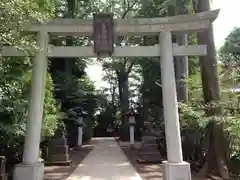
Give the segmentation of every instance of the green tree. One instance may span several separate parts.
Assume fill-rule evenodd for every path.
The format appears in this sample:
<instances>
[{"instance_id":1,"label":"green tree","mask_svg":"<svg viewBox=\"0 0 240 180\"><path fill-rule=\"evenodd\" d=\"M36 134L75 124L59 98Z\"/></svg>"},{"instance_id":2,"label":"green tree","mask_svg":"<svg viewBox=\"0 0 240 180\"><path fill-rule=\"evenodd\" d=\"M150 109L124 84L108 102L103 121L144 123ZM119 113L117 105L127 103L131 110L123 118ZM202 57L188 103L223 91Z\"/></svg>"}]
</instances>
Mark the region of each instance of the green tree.
<instances>
[{"instance_id":1,"label":"green tree","mask_svg":"<svg viewBox=\"0 0 240 180\"><path fill-rule=\"evenodd\" d=\"M217 62L216 53L213 35L213 30L212 26L207 30L198 34L198 38L199 44L207 44L207 56L199 58L200 62L203 91L204 100L205 104L208 104L206 111L207 116L221 116L222 114L221 107L219 106L220 98L220 87ZM214 119L210 122L208 128L208 156L207 161L201 173L215 174L228 179L229 177L229 173L226 165L227 161L227 139L225 138L222 125L218 123ZM195 4L195 11L197 12L210 11L210 4L209 0L201 0L196 3L193 1Z\"/></svg>"}]
</instances>

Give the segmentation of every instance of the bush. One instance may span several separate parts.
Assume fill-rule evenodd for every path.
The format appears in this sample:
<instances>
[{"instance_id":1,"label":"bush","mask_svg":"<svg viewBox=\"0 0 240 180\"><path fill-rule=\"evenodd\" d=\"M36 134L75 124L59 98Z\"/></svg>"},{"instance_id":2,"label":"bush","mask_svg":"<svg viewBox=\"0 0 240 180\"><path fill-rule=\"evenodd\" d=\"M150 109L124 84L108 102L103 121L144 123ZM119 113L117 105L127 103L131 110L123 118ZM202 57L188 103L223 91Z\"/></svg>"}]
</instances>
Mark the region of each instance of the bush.
<instances>
[{"instance_id":1,"label":"bush","mask_svg":"<svg viewBox=\"0 0 240 180\"><path fill-rule=\"evenodd\" d=\"M6 156L7 160L7 170L9 171L13 165L20 162L22 158L24 140L26 129L27 118L28 104L30 81L31 73L32 72L28 71L24 73L22 72L15 76L5 76L5 79L2 78L0 81L0 88L1 92L0 101L0 154ZM42 140L53 135L56 129L59 124L58 120L59 114L59 106L55 100L52 93L52 81L50 76L48 73L46 80L45 100L44 109L44 117L42 129ZM9 68L9 74L13 71L18 69L20 67L13 66ZM7 81L9 83L3 83Z\"/></svg>"},{"instance_id":2,"label":"bush","mask_svg":"<svg viewBox=\"0 0 240 180\"><path fill-rule=\"evenodd\" d=\"M204 111L195 109L188 105L184 104L180 104L179 108L180 116L181 135L182 137L183 155L185 160L198 162L200 166L203 165L204 157L203 158L204 150L204 138L206 134L206 128L209 121L208 120L204 115Z\"/></svg>"}]
</instances>

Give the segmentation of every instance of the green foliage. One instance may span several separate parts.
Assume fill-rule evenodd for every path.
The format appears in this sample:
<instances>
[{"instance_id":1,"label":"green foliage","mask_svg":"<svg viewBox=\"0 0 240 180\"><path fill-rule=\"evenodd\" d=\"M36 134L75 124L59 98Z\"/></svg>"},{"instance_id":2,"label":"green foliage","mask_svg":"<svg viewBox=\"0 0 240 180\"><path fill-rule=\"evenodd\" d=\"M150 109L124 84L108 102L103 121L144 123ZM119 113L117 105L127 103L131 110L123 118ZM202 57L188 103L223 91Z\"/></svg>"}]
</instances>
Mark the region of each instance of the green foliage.
<instances>
[{"instance_id":1,"label":"green foliage","mask_svg":"<svg viewBox=\"0 0 240 180\"><path fill-rule=\"evenodd\" d=\"M234 30L229 34L225 40L225 42L223 46L221 47L220 52L225 53L240 53L240 28L234 28Z\"/></svg>"},{"instance_id":2,"label":"green foliage","mask_svg":"<svg viewBox=\"0 0 240 180\"><path fill-rule=\"evenodd\" d=\"M198 72L194 74L189 76L188 79L189 96L189 101L190 101L192 105L198 106L198 105L203 103L203 99L202 98L203 94L202 91L202 87L201 76L199 72Z\"/></svg>"},{"instance_id":3,"label":"green foliage","mask_svg":"<svg viewBox=\"0 0 240 180\"><path fill-rule=\"evenodd\" d=\"M198 149L200 153L201 152L199 148L203 148L203 142L204 138L206 135L206 128L209 122L207 118L205 116L205 112L197 107L193 105L180 103L179 106L179 112L180 116L179 117L180 119L181 133L183 144L183 149L189 148ZM185 154L185 156L191 157L191 154ZM198 159L191 159L194 160L198 161Z\"/></svg>"},{"instance_id":4,"label":"green foliage","mask_svg":"<svg viewBox=\"0 0 240 180\"><path fill-rule=\"evenodd\" d=\"M44 108L44 115L42 133L42 137L49 137L53 136L55 132L59 126L63 126L62 122L57 121L60 119L60 106L56 101L54 98L53 93L53 83L50 74L47 74L46 83L45 93Z\"/></svg>"},{"instance_id":5,"label":"green foliage","mask_svg":"<svg viewBox=\"0 0 240 180\"><path fill-rule=\"evenodd\" d=\"M90 81L89 77L88 77L84 75L80 77L73 75L66 74L65 72L59 71L55 71L54 74L54 78L55 86L54 91L59 101L62 102L62 110L66 113L64 114L68 115L68 110L71 108L78 107L82 107L85 112L87 112L87 116L84 120L86 124L86 127L84 127L84 140L89 140L92 136L92 130L94 123L93 124L94 115L98 105L98 98L96 93L95 92L95 88L94 83ZM72 123L73 122L67 119L66 120L65 122L66 126L70 127ZM71 133L72 129L66 128L68 129L68 133Z\"/></svg>"},{"instance_id":6,"label":"green foliage","mask_svg":"<svg viewBox=\"0 0 240 180\"><path fill-rule=\"evenodd\" d=\"M61 94L64 93L65 94L58 98L63 98L62 96L66 97L65 98L65 101L70 101L74 104L81 104L82 106L87 105L90 107L90 104L85 104L90 102L88 101L91 95L94 95L94 92L95 88L93 82L90 81L89 77L85 76L80 77L82 78L77 78L79 77L72 75L67 77L65 72L57 71L59 72L54 72L56 73L55 78L55 87L56 85L55 91L61 93ZM93 106L93 112L94 110L95 106L94 108Z\"/></svg>"},{"instance_id":7,"label":"green foliage","mask_svg":"<svg viewBox=\"0 0 240 180\"><path fill-rule=\"evenodd\" d=\"M224 121L224 123L225 129L229 136L230 140L231 156L235 156L239 159L240 157L240 155L238 158L236 155L240 153L240 122L240 116L236 117L232 116L234 117L226 117Z\"/></svg>"},{"instance_id":8,"label":"green foliage","mask_svg":"<svg viewBox=\"0 0 240 180\"><path fill-rule=\"evenodd\" d=\"M188 129L191 131L199 131L201 132L206 126L208 122L207 118L204 115L204 111L196 108L194 109L192 105L180 103L179 105L180 111L180 116L181 128L184 129Z\"/></svg>"},{"instance_id":9,"label":"green foliage","mask_svg":"<svg viewBox=\"0 0 240 180\"><path fill-rule=\"evenodd\" d=\"M0 144L5 145L11 146L16 145L14 142L20 141L21 143L18 145L22 145L22 141L25 134L26 129L27 115L28 103L30 88L29 90L30 84L31 71L27 71L29 72L15 73L15 77L11 76L7 76L1 79L0 87L1 91L0 106L0 115L1 119L0 126L0 130L2 134L5 134L3 139L1 139ZM58 124L59 108L53 96L52 91L52 82L50 78L49 73L46 79L46 83L44 111L44 115L42 136L44 137L53 135L56 129ZM7 74L13 73L15 67L17 70L19 67L14 65L10 68L10 72ZM3 84L2 82L7 80L8 83Z\"/></svg>"},{"instance_id":10,"label":"green foliage","mask_svg":"<svg viewBox=\"0 0 240 180\"><path fill-rule=\"evenodd\" d=\"M32 63L30 58L15 58L17 57L6 58L0 57L0 154L7 157L9 165L11 166L21 160L22 153L26 128L28 109L28 103L30 91L31 67ZM21 49L28 54L34 54L38 48L36 47L35 36L26 33L24 30L30 22L42 22L47 20L52 17L55 10L55 1L49 0L2 0L0 3L0 21L1 25L0 32L0 50L4 46L8 45L17 47L17 48ZM48 73L46 81L44 113L42 129L42 141L46 137L53 135L58 125L59 110L59 106L54 98L52 93L53 85L51 78Z\"/></svg>"},{"instance_id":11,"label":"green foliage","mask_svg":"<svg viewBox=\"0 0 240 180\"><path fill-rule=\"evenodd\" d=\"M235 68L239 68L240 52L240 28L235 28L227 37L225 40L225 41L224 45L220 48L219 53L219 60L224 64L225 68L226 66L230 68L235 67Z\"/></svg>"},{"instance_id":12,"label":"green foliage","mask_svg":"<svg viewBox=\"0 0 240 180\"><path fill-rule=\"evenodd\" d=\"M32 47L34 44L32 40L29 36L21 36L23 35L23 31L29 23L34 21L41 22L46 20L51 16L54 9L53 6L50 6L46 9L49 11L43 10L48 6L44 6L43 1L41 0L2 0L0 3L0 13L1 11L0 18L1 29L0 44L0 49L1 49L3 45L11 45L19 47L24 47L24 50L28 49L25 47Z\"/></svg>"},{"instance_id":13,"label":"green foliage","mask_svg":"<svg viewBox=\"0 0 240 180\"><path fill-rule=\"evenodd\" d=\"M239 120L240 115L239 106L239 93L235 92L235 88L239 88L239 75L240 45L240 28L235 28L227 37L224 44L219 51L219 61L221 61L221 83L223 90L223 97L222 101L225 108L224 114L225 116L224 121L224 125L225 129L229 136L230 140L230 155L236 159L239 159L240 145L239 147L240 141L240 118Z\"/></svg>"}]
</instances>

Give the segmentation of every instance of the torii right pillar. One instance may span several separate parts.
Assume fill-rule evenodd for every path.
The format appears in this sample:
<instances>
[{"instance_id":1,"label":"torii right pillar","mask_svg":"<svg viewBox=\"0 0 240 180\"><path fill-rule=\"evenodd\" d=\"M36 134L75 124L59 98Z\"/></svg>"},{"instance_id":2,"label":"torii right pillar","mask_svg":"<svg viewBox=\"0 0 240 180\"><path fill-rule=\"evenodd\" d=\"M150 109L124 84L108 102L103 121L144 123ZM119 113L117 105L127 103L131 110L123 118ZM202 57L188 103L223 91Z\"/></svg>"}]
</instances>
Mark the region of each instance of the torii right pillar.
<instances>
[{"instance_id":1,"label":"torii right pillar","mask_svg":"<svg viewBox=\"0 0 240 180\"><path fill-rule=\"evenodd\" d=\"M175 78L173 53L172 42L172 36L170 31L164 31L160 33L160 44L161 66L162 90L164 113L165 128L167 151L167 161L163 162L164 166L164 180L191 180L191 172L189 163L183 161L181 140L180 131L178 108L176 89L176 85Z\"/></svg>"}]
</instances>

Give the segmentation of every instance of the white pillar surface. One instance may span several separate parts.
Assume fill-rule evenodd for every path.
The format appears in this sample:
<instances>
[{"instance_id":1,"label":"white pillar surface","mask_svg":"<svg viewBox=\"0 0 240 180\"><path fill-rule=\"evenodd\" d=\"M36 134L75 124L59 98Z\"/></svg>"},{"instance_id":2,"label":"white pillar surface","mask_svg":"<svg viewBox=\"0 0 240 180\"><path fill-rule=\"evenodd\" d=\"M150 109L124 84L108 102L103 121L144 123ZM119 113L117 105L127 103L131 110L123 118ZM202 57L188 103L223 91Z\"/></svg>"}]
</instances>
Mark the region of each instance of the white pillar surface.
<instances>
[{"instance_id":1,"label":"white pillar surface","mask_svg":"<svg viewBox=\"0 0 240 180\"><path fill-rule=\"evenodd\" d=\"M78 127L78 146L80 146L81 148L82 144L83 130L83 127Z\"/></svg>"},{"instance_id":2,"label":"white pillar surface","mask_svg":"<svg viewBox=\"0 0 240 180\"><path fill-rule=\"evenodd\" d=\"M134 137L134 125L130 125L130 144L133 145L134 145L135 138Z\"/></svg>"},{"instance_id":3,"label":"white pillar surface","mask_svg":"<svg viewBox=\"0 0 240 180\"><path fill-rule=\"evenodd\" d=\"M34 59L33 60L32 78L31 83L31 88L29 104L28 116L28 120L26 133L25 140L23 157L22 161L24 165L25 164L31 165L37 163L39 155L39 149L41 129L42 125L43 111L44 99L45 83L45 79L47 67L47 55L48 37L48 33L46 32L39 32L37 36L37 45L41 48Z\"/></svg>"},{"instance_id":4,"label":"white pillar surface","mask_svg":"<svg viewBox=\"0 0 240 180\"><path fill-rule=\"evenodd\" d=\"M160 40L161 62L161 69L162 87L162 91L164 111L165 129L167 149L167 156L168 162L173 163L179 163L183 162L182 153L181 139L180 134L180 130L177 99L176 91L176 87L174 67L172 40L171 32L167 31L164 31L160 33Z\"/></svg>"}]
</instances>

